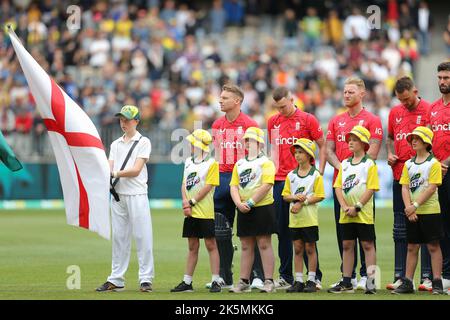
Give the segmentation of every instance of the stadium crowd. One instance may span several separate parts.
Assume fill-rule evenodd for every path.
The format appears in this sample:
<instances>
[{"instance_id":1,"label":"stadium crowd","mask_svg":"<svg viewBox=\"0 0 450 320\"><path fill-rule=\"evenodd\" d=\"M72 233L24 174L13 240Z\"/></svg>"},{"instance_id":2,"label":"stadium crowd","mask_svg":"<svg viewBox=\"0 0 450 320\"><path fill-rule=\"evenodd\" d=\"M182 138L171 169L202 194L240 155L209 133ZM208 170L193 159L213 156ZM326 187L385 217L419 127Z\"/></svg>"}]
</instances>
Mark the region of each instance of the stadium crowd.
<instances>
[{"instance_id":1,"label":"stadium crowd","mask_svg":"<svg viewBox=\"0 0 450 320\"><path fill-rule=\"evenodd\" d=\"M12 23L16 32L32 55L66 92L85 110L99 130L106 147L119 128L113 115L125 104L136 104L141 110L141 131L149 134L155 146L160 145L155 134L182 127L191 130L195 120L201 121L207 130L220 113L218 102L221 86L228 80L243 87L245 98L242 108L264 129L267 119L276 112L272 109L271 88L285 85L295 93L297 107L314 114L325 127L331 117L341 110L343 81L351 75L358 75L365 81L368 91L364 104L367 109L380 116L386 126L396 78L406 75L413 76L417 60L429 52L429 32L432 22L426 2L393 0L377 1L381 8L380 28L369 30L363 26L370 22L366 9L370 2L360 1L358 7L349 1L317 3L313 1L288 1L283 5L265 1L215 0L211 2L186 2L170 0L126 1L79 1L81 16L79 29L70 24L72 17L67 13L68 1L0 1L0 24ZM26 158L47 156L46 131L6 34L0 33L0 108L1 130L19 156ZM170 149L155 149L156 154L168 155Z\"/></svg>"}]
</instances>

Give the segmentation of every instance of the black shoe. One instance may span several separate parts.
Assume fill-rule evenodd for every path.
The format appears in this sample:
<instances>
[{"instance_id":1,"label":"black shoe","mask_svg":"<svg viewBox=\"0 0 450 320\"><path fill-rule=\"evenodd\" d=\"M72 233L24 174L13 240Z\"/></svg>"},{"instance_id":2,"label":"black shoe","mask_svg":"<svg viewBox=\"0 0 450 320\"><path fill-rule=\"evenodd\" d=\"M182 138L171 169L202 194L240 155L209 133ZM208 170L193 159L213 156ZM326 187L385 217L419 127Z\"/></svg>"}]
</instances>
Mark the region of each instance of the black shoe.
<instances>
[{"instance_id":1,"label":"black shoe","mask_svg":"<svg viewBox=\"0 0 450 320\"><path fill-rule=\"evenodd\" d=\"M221 292L222 289L220 285L217 281L213 281L211 284L211 286L209 292L212 293L216 293Z\"/></svg>"},{"instance_id":2,"label":"black shoe","mask_svg":"<svg viewBox=\"0 0 450 320\"><path fill-rule=\"evenodd\" d=\"M308 293L312 293L317 291L316 283L314 281L308 280L305 285L303 292Z\"/></svg>"},{"instance_id":3,"label":"black shoe","mask_svg":"<svg viewBox=\"0 0 450 320\"><path fill-rule=\"evenodd\" d=\"M290 287L286 289L286 292L289 293L303 292L305 286L303 282L295 281Z\"/></svg>"},{"instance_id":4,"label":"black shoe","mask_svg":"<svg viewBox=\"0 0 450 320\"><path fill-rule=\"evenodd\" d=\"M97 288L96 289L97 292L116 292L123 291L124 289L124 287L117 286L112 283L108 281L104 283L104 284Z\"/></svg>"},{"instance_id":5,"label":"black shoe","mask_svg":"<svg viewBox=\"0 0 450 320\"><path fill-rule=\"evenodd\" d=\"M366 294L376 294L376 291L375 278L371 277L368 277L366 282L365 293Z\"/></svg>"},{"instance_id":6,"label":"black shoe","mask_svg":"<svg viewBox=\"0 0 450 320\"><path fill-rule=\"evenodd\" d=\"M409 294L414 293L414 286L412 282L412 281L407 278L403 278L402 280L402 284L396 289L391 292L393 294Z\"/></svg>"},{"instance_id":7,"label":"black shoe","mask_svg":"<svg viewBox=\"0 0 450 320\"><path fill-rule=\"evenodd\" d=\"M140 291L143 292L152 292L152 284L149 282L144 282L140 284Z\"/></svg>"},{"instance_id":8,"label":"black shoe","mask_svg":"<svg viewBox=\"0 0 450 320\"><path fill-rule=\"evenodd\" d=\"M329 291L326 292L331 293L338 293L336 294L343 293L354 293L354 289L352 284L351 283L347 285L342 281L340 281L337 285L327 290Z\"/></svg>"},{"instance_id":9,"label":"black shoe","mask_svg":"<svg viewBox=\"0 0 450 320\"><path fill-rule=\"evenodd\" d=\"M188 285L183 280L182 282L175 287L176 288L171 289L171 292L193 292L193 288L192 283Z\"/></svg>"},{"instance_id":10,"label":"black shoe","mask_svg":"<svg viewBox=\"0 0 450 320\"><path fill-rule=\"evenodd\" d=\"M443 287L442 279L434 279L432 282L432 293L433 295L437 295L444 294Z\"/></svg>"}]
</instances>

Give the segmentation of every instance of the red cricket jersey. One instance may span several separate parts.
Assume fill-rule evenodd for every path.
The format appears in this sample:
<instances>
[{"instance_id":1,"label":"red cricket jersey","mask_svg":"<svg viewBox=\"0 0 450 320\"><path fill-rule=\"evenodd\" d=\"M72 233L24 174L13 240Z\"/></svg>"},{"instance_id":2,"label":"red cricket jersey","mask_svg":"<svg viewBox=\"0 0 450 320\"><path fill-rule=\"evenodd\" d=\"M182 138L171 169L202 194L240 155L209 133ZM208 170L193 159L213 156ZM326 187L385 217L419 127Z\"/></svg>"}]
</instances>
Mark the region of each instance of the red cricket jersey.
<instances>
[{"instance_id":1,"label":"red cricket jersey","mask_svg":"<svg viewBox=\"0 0 450 320\"><path fill-rule=\"evenodd\" d=\"M290 153L290 148L297 138L306 138L314 141L323 137L323 133L319 123L315 116L297 109L292 116L286 117L280 114L279 113L269 118L267 127L270 142L272 147L271 152L271 158L275 164L277 171L275 177L275 181L285 181L287 174L298 166L294 156Z\"/></svg>"},{"instance_id":2,"label":"red cricket jersey","mask_svg":"<svg viewBox=\"0 0 450 320\"><path fill-rule=\"evenodd\" d=\"M431 128L434 134L433 143L433 152L438 160L441 161L446 160L450 155L450 103L444 105L443 99L441 98L430 105L430 120Z\"/></svg>"},{"instance_id":3,"label":"red cricket jersey","mask_svg":"<svg viewBox=\"0 0 450 320\"><path fill-rule=\"evenodd\" d=\"M430 103L422 99L416 108L410 112L404 105L400 104L392 108L389 114L388 127L388 136L392 138L394 142L394 147L395 153L398 157L397 162L392 166L393 174L395 180L400 180L404 163L415 155L415 153L406 139L406 135L414 130L417 126L427 126L429 123L429 111Z\"/></svg>"},{"instance_id":4,"label":"red cricket jersey","mask_svg":"<svg viewBox=\"0 0 450 320\"><path fill-rule=\"evenodd\" d=\"M380 118L363 108L361 112L352 118L347 112L337 115L331 119L328 128L327 137L327 141L335 141L335 152L339 161L341 162L345 159L350 157L352 154L345 139L345 135L352 130L355 125L360 125L369 130L372 139L382 140L383 134L382 126ZM333 183L338 173L338 169L335 169L334 174Z\"/></svg>"},{"instance_id":5,"label":"red cricket jersey","mask_svg":"<svg viewBox=\"0 0 450 320\"><path fill-rule=\"evenodd\" d=\"M242 138L247 128L252 127L258 127L257 123L247 115L242 112L239 115L232 123L228 121L224 115L214 122L212 126L212 134L215 150L215 157L219 164L219 172L233 172L234 164L245 155L244 142Z\"/></svg>"}]
</instances>

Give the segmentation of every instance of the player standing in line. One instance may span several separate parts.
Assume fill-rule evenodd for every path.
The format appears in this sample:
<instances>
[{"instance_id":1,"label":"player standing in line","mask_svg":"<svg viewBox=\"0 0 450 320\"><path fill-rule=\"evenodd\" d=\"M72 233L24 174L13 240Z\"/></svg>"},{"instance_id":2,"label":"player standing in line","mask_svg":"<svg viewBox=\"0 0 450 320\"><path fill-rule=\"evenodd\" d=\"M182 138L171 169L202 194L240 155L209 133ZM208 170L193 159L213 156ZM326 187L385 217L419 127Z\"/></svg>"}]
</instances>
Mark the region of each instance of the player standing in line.
<instances>
[{"instance_id":1,"label":"player standing in line","mask_svg":"<svg viewBox=\"0 0 450 320\"><path fill-rule=\"evenodd\" d=\"M365 261L369 274L364 288L366 294L372 294L376 293L375 282L375 269L369 270L376 265L376 260L375 239L376 239L374 222L375 212L373 197L375 192L379 190L379 182L376 163L366 153L369 148L370 132L365 128L358 125L353 128L345 137L352 155L352 156L342 162L334 185L336 196L340 204L341 209L339 223L341 227L343 246L343 280L327 291L331 293L354 293L354 288L351 282L352 270L354 265L355 249L356 240L359 240L364 251L366 261Z\"/></svg>"},{"instance_id":2,"label":"player standing in line","mask_svg":"<svg viewBox=\"0 0 450 320\"><path fill-rule=\"evenodd\" d=\"M418 96L418 91L413 82L409 77L401 77L396 83L394 90L400 104L394 107L390 110L388 122L388 135L387 139L388 163L392 168L393 174L393 201L394 217L393 236L395 245L395 249L394 253L395 261L394 282L387 285L386 288L390 290L396 289L401 283L401 279L405 276L406 266L407 245L406 228L406 217L404 211L404 204L402 198L402 188L399 182L403 168L405 162L413 157L415 153L409 144L406 139L407 135L413 131L417 126L427 126L429 123L429 103ZM422 244L421 251L421 284L418 289L421 291L429 291L432 289L431 274L431 262L427 247Z\"/></svg>"},{"instance_id":3,"label":"player standing in line","mask_svg":"<svg viewBox=\"0 0 450 320\"><path fill-rule=\"evenodd\" d=\"M120 199L117 201L112 197L111 202L112 234L112 271L106 282L95 290L99 292L116 291L124 290L125 280L124 276L128 267L131 250L131 235L135 237L139 267L140 292L151 292L154 273L153 250L152 227L147 187L148 176L146 164L151 152L151 144L149 139L141 135L136 129L140 119L139 109L135 106L125 105L117 115L124 135L111 143L109 159L112 179L120 179L115 187ZM134 142L136 144L123 170L120 170Z\"/></svg>"},{"instance_id":4,"label":"player standing in line","mask_svg":"<svg viewBox=\"0 0 450 320\"><path fill-rule=\"evenodd\" d=\"M185 216L183 228L183 237L188 239L188 255L185 274L182 282L170 291L173 292L193 292L192 279L198 259L199 247L199 239L204 237L205 245L208 251L212 276L212 283L209 291L213 293L221 292L221 287L219 283L219 256L215 239L214 210L214 204L213 200L214 188L219 185L219 167L217 161L209 155L210 150L209 146L212 141L211 135L206 131L201 129L197 129L185 139L191 143L191 152L192 156L186 159L181 190L183 202L183 211Z\"/></svg>"},{"instance_id":5,"label":"player standing in line","mask_svg":"<svg viewBox=\"0 0 450 320\"><path fill-rule=\"evenodd\" d=\"M343 90L344 104L347 109L347 111L332 118L329 124L327 135L326 150L327 148L327 161L335 168L333 182L335 181L342 161L351 156L351 152L345 139L346 134L351 131L354 126L359 125L364 127L369 130L371 138L369 141L370 146L367 153L371 159L376 160L380 149L383 135L381 121L379 117L369 112L363 107L362 102L365 92L365 85L363 80L352 76L345 81ZM360 254L361 266L360 271L361 279L358 284L355 270L357 265L358 257L356 248L354 251L355 255L352 276L352 283L354 288L365 289L365 283L367 280L367 274L364 253L360 245ZM340 255L342 260L342 241L341 228L339 223L340 215L340 205L334 190L333 192L334 200L334 209L336 225L336 231ZM333 286L339 283L337 281Z\"/></svg>"},{"instance_id":6,"label":"player standing in line","mask_svg":"<svg viewBox=\"0 0 450 320\"><path fill-rule=\"evenodd\" d=\"M279 270L280 278L275 281L277 288L286 289L293 283L292 261L293 257L293 246L289 228L289 204L283 200L282 193L285 184L285 180L288 173L296 168L298 164L295 159L290 150L293 143L300 138L306 138L316 142L319 147L319 158L320 162L319 173L323 174L326 163L326 153L323 132L317 119L311 114L302 111L295 106L293 96L286 87L278 87L273 91L272 96L274 100L274 105L278 112L268 120L267 128L270 142L272 146L271 157L274 161L277 169L274 188L274 196L278 228L278 253L280 261L280 265ZM317 287L321 290L321 284L322 274L317 264ZM307 262L307 257L305 253L305 262Z\"/></svg>"},{"instance_id":7,"label":"player standing in line","mask_svg":"<svg viewBox=\"0 0 450 320\"><path fill-rule=\"evenodd\" d=\"M300 292L312 293L317 291L316 278L317 260L316 247L316 243L319 239L318 216L318 202L322 201L325 197L323 179L321 175L314 165L316 147L314 142L305 138L301 138L296 141L290 149L298 164L298 168L288 173L282 195L285 201L291 203L290 210L289 226L295 252L294 267L295 265L295 283L285 291L289 293ZM303 278L303 256L305 251L308 258L308 281L304 285Z\"/></svg>"},{"instance_id":8,"label":"player standing in line","mask_svg":"<svg viewBox=\"0 0 450 320\"><path fill-rule=\"evenodd\" d=\"M256 127L251 127L246 130L244 137L246 149L249 153L244 158L237 161L234 167L230 184L231 196L238 209L237 224L237 234L240 239L242 248L240 270L240 282L229 290L234 293L251 292L250 282L249 284L251 270L253 265L255 244L259 248L265 279L261 292L271 293L276 291L273 279L273 275L275 263L271 240L271 236L275 231L275 212L273 194L273 188L275 172L275 167L272 161L267 158L262 151L264 144L264 132Z\"/></svg>"},{"instance_id":9,"label":"player standing in line","mask_svg":"<svg viewBox=\"0 0 450 320\"><path fill-rule=\"evenodd\" d=\"M245 95L237 85L227 84L222 87L219 102L221 110L225 115L216 120L212 126L212 133L215 150L215 155L216 159L219 163L220 179L220 184L215 190L214 194L216 241L218 247L220 259L220 275L224 282L220 281L222 286L231 287L233 283L232 262L233 261L234 249L232 242L232 232L236 211L236 207L230 195L230 189L229 184L231 180L232 173L235 162L244 157L245 150L242 138L246 130L250 127L258 127L257 123L252 119L241 111L241 105ZM253 268L253 274L254 280L252 284L255 287L263 287L263 272L258 250L255 253L255 264ZM211 285L207 283L207 288Z\"/></svg>"},{"instance_id":10,"label":"player standing in line","mask_svg":"<svg viewBox=\"0 0 450 320\"><path fill-rule=\"evenodd\" d=\"M432 288L432 294L443 294L443 289L441 276L442 268L442 255L439 242L443 237L444 233L439 204L437 188L442 182L442 174L440 162L435 158L431 152L432 148L433 132L427 127L417 127L413 132L408 135L407 139L417 153L414 157L406 162L403 168L400 184L402 185L402 195L405 207L405 213L408 219L406 226L407 227L408 249L406 265L406 273L399 287L391 292L395 294L401 294L414 293L414 289L413 280L418 258L418 253L421 243L425 243L430 253L433 273Z\"/></svg>"},{"instance_id":11,"label":"player standing in line","mask_svg":"<svg viewBox=\"0 0 450 320\"><path fill-rule=\"evenodd\" d=\"M441 246L443 258L443 288L450 291L450 175L448 168L450 165L450 62L443 62L437 67L439 89L442 94L441 98L430 105L430 120L431 128L434 133L433 153L437 159L441 162L443 178L442 185L438 187L439 200L444 227L444 237L440 244Z\"/></svg>"}]
</instances>

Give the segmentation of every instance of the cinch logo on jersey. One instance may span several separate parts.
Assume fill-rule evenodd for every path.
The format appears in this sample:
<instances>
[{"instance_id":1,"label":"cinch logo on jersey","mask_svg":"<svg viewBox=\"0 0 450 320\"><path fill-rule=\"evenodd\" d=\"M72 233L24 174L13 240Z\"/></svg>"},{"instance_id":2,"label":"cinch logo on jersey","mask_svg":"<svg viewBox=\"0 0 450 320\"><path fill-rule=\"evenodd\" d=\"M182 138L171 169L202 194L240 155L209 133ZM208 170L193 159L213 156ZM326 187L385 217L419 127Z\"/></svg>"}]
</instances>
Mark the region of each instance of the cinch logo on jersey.
<instances>
[{"instance_id":1,"label":"cinch logo on jersey","mask_svg":"<svg viewBox=\"0 0 450 320\"><path fill-rule=\"evenodd\" d=\"M340 142L345 142L345 134L343 133L339 134L338 133L337 140Z\"/></svg>"},{"instance_id":2,"label":"cinch logo on jersey","mask_svg":"<svg viewBox=\"0 0 450 320\"><path fill-rule=\"evenodd\" d=\"M198 177L196 172L194 172L190 174L189 175L186 179L186 188L188 191L193 187L200 182L200 177Z\"/></svg>"},{"instance_id":3,"label":"cinch logo on jersey","mask_svg":"<svg viewBox=\"0 0 450 320\"><path fill-rule=\"evenodd\" d=\"M295 195L300 194L301 194L305 191L305 187L301 186L303 187L300 187L296 190L294 194L297 194Z\"/></svg>"},{"instance_id":4,"label":"cinch logo on jersey","mask_svg":"<svg viewBox=\"0 0 450 320\"><path fill-rule=\"evenodd\" d=\"M358 184L360 180L358 179L356 179L356 174L352 174L348 176L343 184L343 186L342 188L345 193L348 193L354 186L358 185Z\"/></svg>"},{"instance_id":5,"label":"cinch logo on jersey","mask_svg":"<svg viewBox=\"0 0 450 320\"><path fill-rule=\"evenodd\" d=\"M436 124L438 125L434 124L432 126L432 130L435 131L450 131L450 123L446 123L448 124Z\"/></svg>"},{"instance_id":6,"label":"cinch logo on jersey","mask_svg":"<svg viewBox=\"0 0 450 320\"><path fill-rule=\"evenodd\" d=\"M424 179L422 178L420 173L418 173L414 175L410 181L410 188L411 192L415 192L424 182Z\"/></svg>"},{"instance_id":7,"label":"cinch logo on jersey","mask_svg":"<svg viewBox=\"0 0 450 320\"><path fill-rule=\"evenodd\" d=\"M251 182L256 176L256 174L254 172L252 175L252 168L251 170L250 168L245 170L240 174L239 179L239 183L242 188L245 188L249 182Z\"/></svg>"},{"instance_id":8,"label":"cinch logo on jersey","mask_svg":"<svg viewBox=\"0 0 450 320\"><path fill-rule=\"evenodd\" d=\"M236 149L234 148L242 149L243 147L242 143L240 142L235 141L233 142L223 142L223 140L220 144L220 147L223 149Z\"/></svg>"},{"instance_id":9,"label":"cinch logo on jersey","mask_svg":"<svg viewBox=\"0 0 450 320\"><path fill-rule=\"evenodd\" d=\"M407 136L407 133L405 133L400 130L400 132L395 136L395 140L398 141L405 140Z\"/></svg>"},{"instance_id":10,"label":"cinch logo on jersey","mask_svg":"<svg viewBox=\"0 0 450 320\"><path fill-rule=\"evenodd\" d=\"M294 136L289 137L285 138L281 137L275 139L275 144L278 145L283 145L287 144L288 145L292 145L298 138Z\"/></svg>"}]
</instances>

